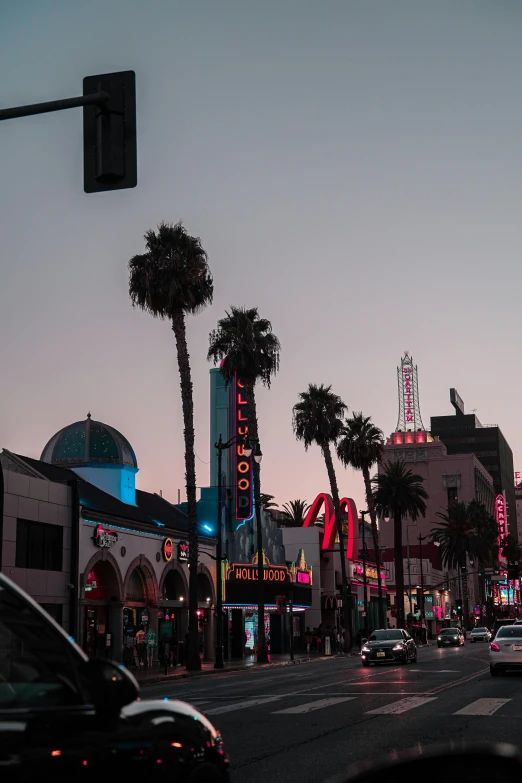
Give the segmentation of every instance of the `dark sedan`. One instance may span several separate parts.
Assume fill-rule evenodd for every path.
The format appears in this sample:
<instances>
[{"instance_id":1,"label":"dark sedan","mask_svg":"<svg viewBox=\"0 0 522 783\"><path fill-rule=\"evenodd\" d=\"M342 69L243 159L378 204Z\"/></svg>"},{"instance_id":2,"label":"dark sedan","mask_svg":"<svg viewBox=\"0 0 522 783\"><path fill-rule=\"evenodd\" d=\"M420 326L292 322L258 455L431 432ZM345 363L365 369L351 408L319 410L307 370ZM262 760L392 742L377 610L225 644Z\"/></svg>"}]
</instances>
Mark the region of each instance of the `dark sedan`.
<instances>
[{"instance_id":1,"label":"dark sedan","mask_svg":"<svg viewBox=\"0 0 522 783\"><path fill-rule=\"evenodd\" d=\"M5 783L20 783L35 780L98 781L138 778L149 781L228 781L228 760L221 735L207 718L191 705L178 701L140 701L138 683L124 667L107 660L88 659L70 637L28 596L0 573L0 765Z\"/></svg>"},{"instance_id":2,"label":"dark sedan","mask_svg":"<svg viewBox=\"0 0 522 783\"><path fill-rule=\"evenodd\" d=\"M458 647L464 645L465 641L465 637L460 628L445 628L441 630L437 636L437 646L440 648L444 646L456 646Z\"/></svg>"},{"instance_id":3,"label":"dark sedan","mask_svg":"<svg viewBox=\"0 0 522 783\"><path fill-rule=\"evenodd\" d=\"M362 666L369 666L373 663L400 662L417 662L417 649L414 640L405 630L399 629L375 630L364 643L361 649Z\"/></svg>"}]
</instances>

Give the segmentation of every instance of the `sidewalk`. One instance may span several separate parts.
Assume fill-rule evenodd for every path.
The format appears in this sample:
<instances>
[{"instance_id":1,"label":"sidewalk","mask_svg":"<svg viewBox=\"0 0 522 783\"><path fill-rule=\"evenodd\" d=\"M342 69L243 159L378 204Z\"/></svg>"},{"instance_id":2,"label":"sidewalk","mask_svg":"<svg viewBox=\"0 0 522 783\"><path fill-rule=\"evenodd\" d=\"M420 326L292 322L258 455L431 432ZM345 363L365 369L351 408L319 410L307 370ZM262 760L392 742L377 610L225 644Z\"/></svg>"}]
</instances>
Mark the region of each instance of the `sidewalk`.
<instances>
[{"instance_id":1,"label":"sidewalk","mask_svg":"<svg viewBox=\"0 0 522 783\"><path fill-rule=\"evenodd\" d=\"M223 669L214 669L214 661L202 661L201 671L187 671L184 666L171 667L166 675L163 665L158 664L147 670L131 670L139 683L143 684L215 674L227 672L268 670L277 667L321 661L343 657L335 655L326 656L318 653L294 654L294 661L290 661L290 655L272 655L268 664L258 665L254 655L243 659L233 660L226 662Z\"/></svg>"}]
</instances>

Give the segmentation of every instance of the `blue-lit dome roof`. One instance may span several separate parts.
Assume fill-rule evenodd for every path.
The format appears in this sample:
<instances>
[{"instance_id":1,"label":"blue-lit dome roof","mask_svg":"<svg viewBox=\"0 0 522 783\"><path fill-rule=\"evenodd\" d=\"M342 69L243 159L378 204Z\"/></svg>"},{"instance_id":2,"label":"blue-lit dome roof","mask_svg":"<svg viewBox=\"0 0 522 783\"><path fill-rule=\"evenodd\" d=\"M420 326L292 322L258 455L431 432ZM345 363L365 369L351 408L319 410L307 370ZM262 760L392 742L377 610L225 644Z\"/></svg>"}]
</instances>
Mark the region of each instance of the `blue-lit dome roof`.
<instances>
[{"instance_id":1,"label":"blue-lit dome roof","mask_svg":"<svg viewBox=\"0 0 522 783\"><path fill-rule=\"evenodd\" d=\"M51 438L43 450L41 457L42 461L50 464L75 467L100 464L119 464L138 468L136 456L129 442L119 431L105 424L92 420L90 412L85 420L73 423L62 429Z\"/></svg>"}]
</instances>

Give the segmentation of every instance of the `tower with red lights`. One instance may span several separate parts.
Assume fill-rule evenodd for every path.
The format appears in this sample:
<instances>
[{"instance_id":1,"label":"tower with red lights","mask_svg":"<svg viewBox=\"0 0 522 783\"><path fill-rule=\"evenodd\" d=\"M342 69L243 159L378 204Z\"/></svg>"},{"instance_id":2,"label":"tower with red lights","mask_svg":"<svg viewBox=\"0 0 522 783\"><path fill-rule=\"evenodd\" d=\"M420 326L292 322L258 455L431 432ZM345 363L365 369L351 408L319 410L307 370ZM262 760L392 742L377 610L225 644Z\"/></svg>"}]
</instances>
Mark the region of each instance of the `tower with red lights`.
<instances>
[{"instance_id":1,"label":"tower with red lights","mask_svg":"<svg viewBox=\"0 0 522 783\"><path fill-rule=\"evenodd\" d=\"M401 365L397 368L399 411L396 431L424 431L420 410L418 382L418 370L416 365L414 365L411 357L406 350L401 360Z\"/></svg>"}]
</instances>

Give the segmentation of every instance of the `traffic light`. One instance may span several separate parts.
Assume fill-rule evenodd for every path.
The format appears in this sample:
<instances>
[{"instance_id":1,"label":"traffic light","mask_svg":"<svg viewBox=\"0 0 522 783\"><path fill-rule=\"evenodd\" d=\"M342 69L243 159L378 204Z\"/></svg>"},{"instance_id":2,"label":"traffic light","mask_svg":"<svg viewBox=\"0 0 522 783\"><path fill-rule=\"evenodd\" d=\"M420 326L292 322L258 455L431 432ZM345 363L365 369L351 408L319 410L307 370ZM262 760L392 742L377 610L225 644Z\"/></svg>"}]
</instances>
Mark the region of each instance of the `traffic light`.
<instances>
[{"instance_id":1,"label":"traffic light","mask_svg":"<svg viewBox=\"0 0 522 783\"><path fill-rule=\"evenodd\" d=\"M463 614L462 613L463 604L462 603L462 599L458 598L456 602L456 610L459 615Z\"/></svg>"},{"instance_id":2,"label":"traffic light","mask_svg":"<svg viewBox=\"0 0 522 783\"><path fill-rule=\"evenodd\" d=\"M87 77L83 81L83 97L98 93L107 93L108 99L97 105L88 105L83 107L84 164L84 192L89 193L136 187L137 181L136 103L135 78L134 71L120 72Z\"/></svg>"}]
</instances>

